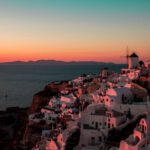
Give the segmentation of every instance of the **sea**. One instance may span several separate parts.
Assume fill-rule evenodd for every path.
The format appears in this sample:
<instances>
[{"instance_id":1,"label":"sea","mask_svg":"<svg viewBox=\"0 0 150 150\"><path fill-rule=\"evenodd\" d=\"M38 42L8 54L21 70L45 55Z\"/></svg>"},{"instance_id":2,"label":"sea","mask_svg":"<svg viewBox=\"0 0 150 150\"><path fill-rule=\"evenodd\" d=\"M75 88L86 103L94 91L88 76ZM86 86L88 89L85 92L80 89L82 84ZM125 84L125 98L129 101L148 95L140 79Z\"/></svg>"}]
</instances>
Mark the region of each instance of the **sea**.
<instances>
[{"instance_id":1,"label":"sea","mask_svg":"<svg viewBox=\"0 0 150 150\"><path fill-rule=\"evenodd\" d=\"M79 65L28 65L21 65L1 64L0 67L0 110L6 109L8 107L27 107L31 105L33 97L34 94L44 89L45 86L49 83L53 81L70 80L74 79L82 74L98 74L102 68L107 67L111 70L117 72L119 72L121 68L122 68L126 65L101 65L97 64L89 65L91 64Z\"/></svg>"}]
</instances>

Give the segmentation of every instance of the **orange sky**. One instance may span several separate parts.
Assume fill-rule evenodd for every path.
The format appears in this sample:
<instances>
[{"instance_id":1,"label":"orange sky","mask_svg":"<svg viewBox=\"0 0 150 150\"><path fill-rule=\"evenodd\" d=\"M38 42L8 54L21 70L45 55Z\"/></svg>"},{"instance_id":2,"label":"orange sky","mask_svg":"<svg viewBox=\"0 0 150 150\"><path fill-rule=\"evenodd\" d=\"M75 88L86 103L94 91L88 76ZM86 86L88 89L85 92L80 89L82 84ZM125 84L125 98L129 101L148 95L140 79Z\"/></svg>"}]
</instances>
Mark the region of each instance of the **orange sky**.
<instances>
[{"instance_id":1,"label":"orange sky","mask_svg":"<svg viewBox=\"0 0 150 150\"><path fill-rule=\"evenodd\" d=\"M104 40L100 42L98 40L96 41L91 42L87 40L87 44L83 39L81 42L68 40L68 42L64 41L62 42L61 40L48 42L48 41L41 42L37 42L33 40L26 39L26 41L18 41L13 39L9 41L7 40L0 45L0 49L1 57L0 55L1 62L13 61L20 60L26 61L30 60L47 59L63 60L68 61L77 60L75 61L82 60L104 61L107 62L115 62L119 63L121 62L125 62L125 59L120 57L126 55L126 44L122 42L118 43L117 40L112 42L112 40L108 40L108 44L105 43ZM141 58L142 59L146 60L148 59L150 54L149 49L149 45L138 43L137 42L136 46L131 44L132 47L129 47L129 49L130 53L134 51L138 53ZM7 42L9 43L8 45Z\"/></svg>"},{"instance_id":2,"label":"orange sky","mask_svg":"<svg viewBox=\"0 0 150 150\"><path fill-rule=\"evenodd\" d=\"M67 61L76 60L87 60L111 62L125 62L125 59L121 58L122 55L126 55L126 48L128 44L130 52L136 52L139 54L140 58L145 60L149 59L150 53L150 18L149 20L150 12L150 2L146 2L144 3L139 0L133 0L132 2L128 0L114 2L113 0L109 0L109 2L96 0L92 2L79 0L74 1L70 1L62 0L57 3L54 1L45 1L45 3L41 3L40 0L32 1L20 1L14 0L12 4L12 0L8 0L1 3L0 8L0 62L23 60L27 61L29 60L48 59L63 60Z\"/></svg>"}]
</instances>

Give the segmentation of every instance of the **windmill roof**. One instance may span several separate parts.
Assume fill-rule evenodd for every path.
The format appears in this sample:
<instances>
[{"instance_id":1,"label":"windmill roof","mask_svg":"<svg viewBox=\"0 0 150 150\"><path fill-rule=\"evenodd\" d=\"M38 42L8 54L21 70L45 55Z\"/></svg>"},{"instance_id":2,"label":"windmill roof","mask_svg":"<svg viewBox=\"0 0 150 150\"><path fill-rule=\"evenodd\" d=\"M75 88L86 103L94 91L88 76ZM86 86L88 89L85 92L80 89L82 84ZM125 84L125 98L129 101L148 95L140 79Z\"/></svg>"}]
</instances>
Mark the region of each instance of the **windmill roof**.
<instances>
[{"instance_id":1,"label":"windmill roof","mask_svg":"<svg viewBox=\"0 0 150 150\"><path fill-rule=\"evenodd\" d=\"M135 53L133 53L129 56L132 57L137 57L139 56Z\"/></svg>"}]
</instances>

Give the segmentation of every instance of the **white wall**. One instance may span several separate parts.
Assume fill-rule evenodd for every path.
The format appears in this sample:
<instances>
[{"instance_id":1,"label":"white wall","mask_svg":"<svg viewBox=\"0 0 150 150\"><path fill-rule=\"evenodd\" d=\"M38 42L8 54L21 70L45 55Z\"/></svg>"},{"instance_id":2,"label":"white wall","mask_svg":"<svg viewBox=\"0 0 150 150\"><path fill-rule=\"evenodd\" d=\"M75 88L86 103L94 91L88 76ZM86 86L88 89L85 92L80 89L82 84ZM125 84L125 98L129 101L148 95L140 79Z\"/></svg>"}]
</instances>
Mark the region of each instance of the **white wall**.
<instances>
[{"instance_id":1,"label":"white wall","mask_svg":"<svg viewBox=\"0 0 150 150\"><path fill-rule=\"evenodd\" d=\"M129 57L129 69L131 69L137 67L139 63L139 58L137 57Z\"/></svg>"},{"instance_id":2,"label":"white wall","mask_svg":"<svg viewBox=\"0 0 150 150\"><path fill-rule=\"evenodd\" d=\"M131 113L133 113L134 115L138 115L142 113L147 112L147 110L148 110L146 105L142 104L144 105L140 104L142 105L130 104L119 104L117 105L116 106L115 104L114 109L119 111L122 112L127 111L130 107Z\"/></svg>"}]
</instances>

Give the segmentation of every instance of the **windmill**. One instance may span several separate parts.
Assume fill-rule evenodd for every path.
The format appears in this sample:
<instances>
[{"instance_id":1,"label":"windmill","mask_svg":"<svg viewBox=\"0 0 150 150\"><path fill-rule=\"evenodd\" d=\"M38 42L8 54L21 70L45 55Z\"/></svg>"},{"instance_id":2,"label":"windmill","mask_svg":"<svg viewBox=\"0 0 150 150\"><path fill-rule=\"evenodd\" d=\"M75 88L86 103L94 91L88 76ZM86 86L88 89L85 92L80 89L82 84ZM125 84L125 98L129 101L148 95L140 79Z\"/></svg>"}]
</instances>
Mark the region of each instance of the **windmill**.
<instances>
[{"instance_id":1,"label":"windmill","mask_svg":"<svg viewBox=\"0 0 150 150\"><path fill-rule=\"evenodd\" d=\"M126 52L126 56L120 56L126 58L127 65L129 68L129 56L130 58L129 54L129 50L127 45Z\"/></svg>"}]
</instances>

